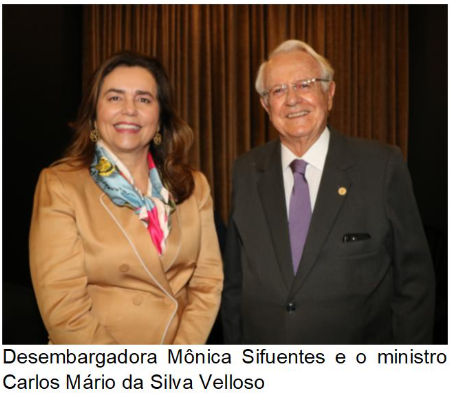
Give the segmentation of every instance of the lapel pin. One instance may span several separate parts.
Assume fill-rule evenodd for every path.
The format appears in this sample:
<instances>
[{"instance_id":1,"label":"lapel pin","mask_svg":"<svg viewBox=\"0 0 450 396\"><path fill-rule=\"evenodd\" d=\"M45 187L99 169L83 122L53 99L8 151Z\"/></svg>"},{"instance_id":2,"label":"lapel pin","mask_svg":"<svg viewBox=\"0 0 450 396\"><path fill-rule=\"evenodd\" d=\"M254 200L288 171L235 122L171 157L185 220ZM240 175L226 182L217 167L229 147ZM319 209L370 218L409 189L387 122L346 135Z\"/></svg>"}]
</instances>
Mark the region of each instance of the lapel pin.
<instances>
[{"instance_id":1,"label":"lapel pin","mask_svg":"<svg viewBox=\"0 0 450 396\"><path fill-rule=\"evenodd\" d=\"M346 195L347 191L348 190L344 187L340 187L338 190L339 195L343 196Z\"/></svg>"}]
</instances>

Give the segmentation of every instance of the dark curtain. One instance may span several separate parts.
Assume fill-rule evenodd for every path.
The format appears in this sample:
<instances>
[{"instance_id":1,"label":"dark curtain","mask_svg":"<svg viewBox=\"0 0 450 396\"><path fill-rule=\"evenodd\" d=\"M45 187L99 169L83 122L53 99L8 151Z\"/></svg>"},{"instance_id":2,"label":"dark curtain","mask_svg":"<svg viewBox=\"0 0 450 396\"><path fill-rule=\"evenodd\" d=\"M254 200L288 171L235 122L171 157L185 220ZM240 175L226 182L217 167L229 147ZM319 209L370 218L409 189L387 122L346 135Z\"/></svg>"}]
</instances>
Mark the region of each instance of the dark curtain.
<instances>
[{"instance_id":1,"label":"dark curtain","mask_svg":"<svg viewBox=\"0 0 450 396\"><path fill-rule=\"evenodd\" d=\"M95 68L112 53L125 49L135 50L160 58L169 75L174 88L177 111L194 129L195 143L191 152L191 163L204 172L212 186L216 209L225 220L228 214L231 188L230 176L232 163L235 158L252 148L277 137L277 133L271 126L259 102L254 83L258 67L272 49L286 39L299 39L305 41L330 60L336 71L335 78L337 89L330 123L345 134L379 140L388 143L398 145L406 156L408 131L408 8L404 5L89 5L84 7L83 62L83 85L85 86Z\"/></svg>"}]
</instances>

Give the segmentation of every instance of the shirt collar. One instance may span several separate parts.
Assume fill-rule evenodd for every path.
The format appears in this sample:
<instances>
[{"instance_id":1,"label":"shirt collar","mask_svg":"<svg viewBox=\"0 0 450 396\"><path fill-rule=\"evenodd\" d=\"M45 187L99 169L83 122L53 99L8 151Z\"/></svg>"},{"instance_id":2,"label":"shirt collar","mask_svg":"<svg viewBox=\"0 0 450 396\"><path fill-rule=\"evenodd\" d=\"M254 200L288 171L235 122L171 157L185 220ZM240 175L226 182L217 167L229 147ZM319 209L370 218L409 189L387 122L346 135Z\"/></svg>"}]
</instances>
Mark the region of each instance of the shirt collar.
<instances>
[{"instance_id":1,"label":"shirt collar","mask_svg":"<svg viewBox=\"0 0 450 396\"><path fill-rule=\"evenodd\" d=\"M309 149L302 157L298 157L294 154L282 143L281 146L281 150L282 164L283 170L286 170L290 165L293 160L302 158L301 159L305 160L308 164L316 168L321 171L323 171L325 161L329 146L330 132L327 126L321 134L319 138Z\"/></svg>"}]
</instances>

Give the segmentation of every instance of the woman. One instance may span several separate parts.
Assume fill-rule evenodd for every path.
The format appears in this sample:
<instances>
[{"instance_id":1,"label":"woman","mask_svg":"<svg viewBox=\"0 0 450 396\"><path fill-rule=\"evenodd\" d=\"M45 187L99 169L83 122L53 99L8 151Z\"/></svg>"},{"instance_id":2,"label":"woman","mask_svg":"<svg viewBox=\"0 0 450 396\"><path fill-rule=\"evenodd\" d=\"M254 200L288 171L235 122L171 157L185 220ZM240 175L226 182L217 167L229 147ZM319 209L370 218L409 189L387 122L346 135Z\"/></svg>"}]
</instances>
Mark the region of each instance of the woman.
<instances>
[{"instance_id":1,"label":"woman","mask_svg":"<svg viewBox=\"0 0 450 396\"><path fill-rule=\"evenodd\" d=\"M188 149L192 141L192 131L173 111L168 79L160 63L154 59L123 51L103 63L94 76L91 86L81 105L79 116L75 125L75 138L63 159L41 173L36 190L30 235L30 264L33 283L38 304L52 344L199 344L205 342L217 315L223 279L221 258L214 226L212 204L208 183L203 175L192 170L186 163Z\"/></svg>"}]
</instances>

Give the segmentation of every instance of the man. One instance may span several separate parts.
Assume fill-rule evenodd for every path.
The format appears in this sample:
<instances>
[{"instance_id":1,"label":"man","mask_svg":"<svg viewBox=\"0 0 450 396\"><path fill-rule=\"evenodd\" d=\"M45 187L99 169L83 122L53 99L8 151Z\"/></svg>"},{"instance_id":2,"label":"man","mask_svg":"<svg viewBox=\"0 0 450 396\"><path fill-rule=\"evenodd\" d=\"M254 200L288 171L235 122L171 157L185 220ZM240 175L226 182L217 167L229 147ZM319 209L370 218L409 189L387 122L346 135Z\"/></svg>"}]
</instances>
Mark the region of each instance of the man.
<instances>
[{"instance_id":1,"label":"man","mask_svg":"<svg viewBox=\"0 0 450 396\"><path fill-rule=\"evenodd\" d=\"M326 124L332 106L335 86L331 64L302 41L289 40L280 45L261 66L256 81L256 88L273 125L279 133L279 139L249 152L236 161L233 171L233 206L229 226L225 262L225 280L222 309L225 343L292 344L401 344L431 343L434 308L434 277L431 259L413 194L409 174L399 149L371 141L345 137Z\"/></svg>"}]
</instances>

